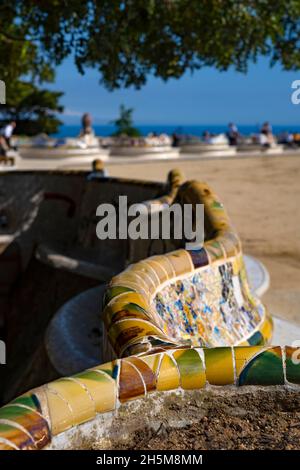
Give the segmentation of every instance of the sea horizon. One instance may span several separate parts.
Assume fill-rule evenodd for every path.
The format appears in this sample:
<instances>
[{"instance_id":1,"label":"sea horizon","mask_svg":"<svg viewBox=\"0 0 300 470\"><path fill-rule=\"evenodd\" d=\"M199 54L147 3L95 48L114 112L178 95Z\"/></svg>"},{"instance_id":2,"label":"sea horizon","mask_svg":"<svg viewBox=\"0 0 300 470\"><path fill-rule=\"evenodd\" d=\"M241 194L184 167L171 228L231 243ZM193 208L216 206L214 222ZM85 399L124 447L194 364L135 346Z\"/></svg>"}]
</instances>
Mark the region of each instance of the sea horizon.
<instances>
[{"instance_id":1,"label":"sea horizon","mask_svg":"<svg viewBox=\"0 0 300 470\"><path fill-rule=\"evenodd\" d=\"M226 133L228 129L227 124L213 125L185 125L163 124L152 124L142 125L136 124L135 127L140 131L143 136L147 135L152 132L159 134L164 133L171 135L175 132L180 134L200 136L202 135L204 131L208 131L214 134ZM56 134L52 134L56 137L77 137L81 128L80 124L76 125L72 124L62 124L59 130ZM105 137L111 135L116 130L115 126L111 124L103 125L94 124L93 128L96 135ZM288 131L294 133L300 132L300 126L283 124L281 125L273 125L273 131L275 135ZM261 124L257 124L253 125L242 125L238 126L239 132L244 135L251 135L259 132Z\"/></svg>"}]
</instances>

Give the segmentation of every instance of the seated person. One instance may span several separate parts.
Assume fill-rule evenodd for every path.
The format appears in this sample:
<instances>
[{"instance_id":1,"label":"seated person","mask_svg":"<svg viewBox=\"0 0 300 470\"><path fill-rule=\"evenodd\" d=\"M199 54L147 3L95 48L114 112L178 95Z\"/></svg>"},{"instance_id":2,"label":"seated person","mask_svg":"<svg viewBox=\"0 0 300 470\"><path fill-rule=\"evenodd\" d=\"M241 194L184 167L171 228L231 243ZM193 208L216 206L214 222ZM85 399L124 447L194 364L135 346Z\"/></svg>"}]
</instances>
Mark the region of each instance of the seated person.
<instances>
[{"instance_id":1,"label":"seated person","mask_svg":"<svg viewBox=\"0 0 300 470\"><path fill-rule=\"evenodd\" d=\"M97 179L100 179L108 177L108 173L106 169L104 168L104 164L102 160L98 159L97 159L93 161L92 166L92 172L87 176L87 180L90 181Z\"/></svg>"},{"instance_id":2,"label":"seated person","mask_svg":"<svg viewBox=\"0 0 300 470\"><path fill-rule=\"evenodd\" d=\"M227 135L229 140L229 144L232 145L237 145L238 141L239 133L237 126L233 123L229 123L228 126L228 130Z\"/></svg>"}]
</instances>

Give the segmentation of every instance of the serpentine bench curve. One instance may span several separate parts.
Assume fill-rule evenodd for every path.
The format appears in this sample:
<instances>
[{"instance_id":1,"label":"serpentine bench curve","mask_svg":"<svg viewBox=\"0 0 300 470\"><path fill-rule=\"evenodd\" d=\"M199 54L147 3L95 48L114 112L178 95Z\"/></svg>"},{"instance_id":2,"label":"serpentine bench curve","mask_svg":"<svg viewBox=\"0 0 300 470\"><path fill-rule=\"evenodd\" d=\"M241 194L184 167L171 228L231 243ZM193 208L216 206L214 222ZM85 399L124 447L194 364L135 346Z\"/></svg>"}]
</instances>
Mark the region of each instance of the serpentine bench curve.
<instances>
[{"instance_id":1,"label":"serpentine bench curve","mask_svg":"<svg viewBox=\"0 0 300 470\"><path fill-rule=\"evenodd\" d=\"M260 300L253 295L249 289L240 240L231 224L223 204L205 183L191 181L182 185L178 192L179 203L204 203L206 240L201 250L189 251L181 249L165 254L151 257L132 265L111 280L105 293L103 317L106 332L113 351L120 357L154 351L162 345L179 346L209 347L268 344L271 338L273 326L271 317Z\"/></svg>"},{"instance_id":2,"label":"serpentine bench curve","mask_svg":"<svg viewBox=\"0 0 300 470\"><path fill-rule=\"evenodd\" d=\"M0 449L26 449L61 448L64 439L72 439L71 431L75 429L80 436L93 436L99 426L103 426L131 400L162 392L174 390L199 390L207 386L239 386L252 385L267 386L278 385L295 387L298 393L300 382L300 364L293 360L298 349L290 347L268 346L272 335L272 320L262 303L251 294L247 282L242 256L240 240L232 227L222 204L206 185L191 181L180 188L179 195L185 201L203 201L207 218L207 240L201 250L189 252L183 249L163 255L155 256L131 265L109 283L105 296L104 320L112 349L118 358L70 377L66 377L34 389L1 408L0 413Z\"/></svg>"}]
</instances>

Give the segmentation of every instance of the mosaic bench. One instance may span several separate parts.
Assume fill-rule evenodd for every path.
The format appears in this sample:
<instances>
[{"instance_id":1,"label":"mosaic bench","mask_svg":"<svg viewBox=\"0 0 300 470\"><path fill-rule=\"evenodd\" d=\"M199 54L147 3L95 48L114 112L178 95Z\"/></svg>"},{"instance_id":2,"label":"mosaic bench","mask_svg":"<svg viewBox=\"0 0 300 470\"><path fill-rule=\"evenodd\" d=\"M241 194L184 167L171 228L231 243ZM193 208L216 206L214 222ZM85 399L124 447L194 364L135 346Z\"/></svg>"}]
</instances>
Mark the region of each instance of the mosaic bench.
<instances>
[{"instance_id":1,"label":"mosaic bench","mask_svg":"<svg viewBox=\"0 0 300 470\"><path fill-rule=\"evenodd\" d=\"M127 423L131 413L127 404L136 399L151 396L158 401L170 391L181 393L213 387L228 386L288 387L298 393L300 382L300 365L294 360L299 350L291 347L268 346L272 336L272 319L261 302L250 293L245 272L240 241L230 223L223 206L207 185L189 181L179 189L178 196L185 202L203 202L205 206L207 240L201 250L189 252L183 249L163 255L157 255L131 265L123 272L111 280L105 293L103 317L111 347L117 358L105 364L94 367L70 377L62 378L26 393L0 409L0 449L29 449L79 447L91 444L93 440L112 425L114 417L127 410Z\"/></svg>"},{"instance_id":2,"label":"mosaic bench","mask_svg":"<svg viewBox=\"0 0 300 470\"><path fill-rule=\"evenodd\" d=\"M99 321L102 310L102 301L106 285L102 284L85 291L73 297L62 306L56 313L49 324L44 340L46 351L51 364L59 376L69 376L88 368L93 367L110 359L109 355L105 357L107 347L102 352L103 340L103 323ZM256 259L243 255L250 289L256 295L260 296L268 288L269 276L263 265ZM300 327L274 317L274 328L273 343L279 345L285 345L300 337Z\"/></svg>"},{"instance_id":3,"label":"mosaic bench","mask_svg":"<svg viewBox=\"0 0 300 470\"><path fill-rule=\"evenodd\" d=\"M97 438L103 437L113 424L115 417L122 414L129 425L130 419L130 409L128 405L132 400L151 396L160 404L162 399L161 393L175 391L183 393L205 389L212 386L271 386L294 387L299 394L300 374L300 366L293 363L292 356L297 353L296 348L286 347L251 346L245 347L238 346L217 348L173 348L150 354L119 359L87 370L71 377L62 378L24 394L0 409L0 450L27 450L71 448L84 448L87 444L91 447Z\"/></svg>"},{"instance_id":4,"label":"mosaic bench","mask_svg":"<svg viewBox=\"0 0 300 470\"><path fill-rule=\"evenodd\" d=\"M252 294L249 288L244 264L240 240L231 224L222 203L206 184L195 182L187 182L180 187L177 199L182 203L204 203L206 241L202 249L195 251L181 249L162 255L154 256L134 264L111 280L105 294L103 318L109 342L118 357L154 351L161 346L201 346L208 347L258 345L269 343L272 333L272 319L261 301Z\"/></svg>"}]
</instances>

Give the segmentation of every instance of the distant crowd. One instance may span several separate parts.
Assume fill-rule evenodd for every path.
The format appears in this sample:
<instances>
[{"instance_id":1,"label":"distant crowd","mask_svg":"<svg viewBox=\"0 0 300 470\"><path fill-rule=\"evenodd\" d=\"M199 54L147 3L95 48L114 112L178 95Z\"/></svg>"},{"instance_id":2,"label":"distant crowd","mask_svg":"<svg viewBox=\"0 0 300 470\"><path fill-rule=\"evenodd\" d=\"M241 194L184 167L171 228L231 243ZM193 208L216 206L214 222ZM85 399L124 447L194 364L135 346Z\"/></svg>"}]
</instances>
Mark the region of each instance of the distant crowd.
<instances>
[{"instance_id":1,"label":"distant crowd","mask_svg":"<svg viewBox=\"0 0 300 470\"><path fill-rule=\"evenodd\" d=\"M227 138L229 145L236 146L247 143L248 144L256 144L265 147L271 147L278 143L292 148L300 146L300 133L293 133L286 130L275 137L271 123L265 121L257 133L255 133L250 136L246 136L241 133L235 123L230 122L227 127L227 131L222 135ZM190 142L195 140L194 136L185 136L175 132L173 134L173 145L176 147L180 146L183 142ZM215 143L216 139L218 135L205 129L201 137L202 142L209 144Z\"/></svg>"},{"instance_id":2,"label":"distant crowd","mask_svg":"<svg viewBox=\"0 0 300 470\"><path fill-rule=\"evenodd\" d=\"M286 131L280 134L276 139L273 133L272 125L266 121L261 127L259 132L251 136L252 142L259 144L266 147L269 147L277 143L285 144L293 146L293 144L298 140L299 144L300 142L299 135ZM230 145L237 145L243 138L239 131L237 126L233 123L229 123L228 128L227 135Z\"/></svg>"},{"instance_id":3,"label":"distant crowd","mask_svg":"<svg viewBox=\"0 0 300 470\"><path fill-rule=\"evenodd\" d=\"M223 138L227 138L229 145L234 146L242 144L256 144L265 147L271 147L277 143L282 144L291 148L300 146L300 133L294 133L285 131L275 137L273 133L272 125L266 120L257 133L253 134L249 137L242 134L235 123L231 122L228 124L226 133L222 134ZM136 138L130 138L126 136L120 136L119 139L121 145L132 145L136 146L140 143L148 145L172 145L177 148L185 141L189 141L197 139L197 137L183 135L178 132L174 132L171 137L165 134L158 135L156 132L153 132L146 137ZM8 151L15 148L12 143L12 136L16 128L16 121L11 121L0 129L0 155L5 157ZM88 145L95 143L96 136L92 127L92 119L90 113L86 113L82 116L81 125L81 131L78 137ZM202 135L201 141L208 144L215 143L217 135L205 129Z\"/></svg>"}]
</instances>

